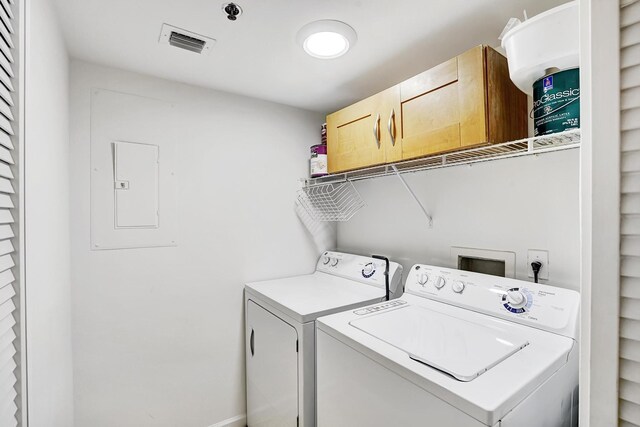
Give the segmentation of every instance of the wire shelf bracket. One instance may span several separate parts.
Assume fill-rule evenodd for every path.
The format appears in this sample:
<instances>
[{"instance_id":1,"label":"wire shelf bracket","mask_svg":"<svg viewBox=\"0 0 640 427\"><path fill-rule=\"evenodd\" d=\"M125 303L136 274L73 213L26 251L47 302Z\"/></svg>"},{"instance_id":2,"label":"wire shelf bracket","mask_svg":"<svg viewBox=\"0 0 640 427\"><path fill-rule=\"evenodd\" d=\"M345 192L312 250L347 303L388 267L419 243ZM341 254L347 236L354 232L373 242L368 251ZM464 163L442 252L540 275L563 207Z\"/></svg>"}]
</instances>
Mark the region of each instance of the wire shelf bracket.
<instances>
[{"instance_id":1,"label":"wire shelf bracket","mask_svg":"<svg viewBox=\"0 0 640 427\"><path fill-rule=\"evenodd\" d=\"M392 168L395 174L399 179L404 187L410 195L415 202L416 202L427 219L429 228L433 228L433 220L432 216L410 187L400 173L395 165L391 165Z\"/></svg>"}]
</instances>

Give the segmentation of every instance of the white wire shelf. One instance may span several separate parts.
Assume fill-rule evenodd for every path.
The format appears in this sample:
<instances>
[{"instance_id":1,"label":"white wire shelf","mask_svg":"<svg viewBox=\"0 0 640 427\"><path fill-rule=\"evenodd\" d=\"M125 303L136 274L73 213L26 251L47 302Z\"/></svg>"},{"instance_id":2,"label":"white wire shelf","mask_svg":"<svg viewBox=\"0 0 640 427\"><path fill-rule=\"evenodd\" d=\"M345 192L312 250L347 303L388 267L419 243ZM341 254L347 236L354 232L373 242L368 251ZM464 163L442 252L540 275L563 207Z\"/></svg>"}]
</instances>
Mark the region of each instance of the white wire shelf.
<instances>
[{"instance_id":1,"label":"white wire shelf","mask_svg":"<svg viewBox=\"0 0 640 427\"><path fill-rule=\"evenodd\" d=\"M366 204L354 186L353 181L396 174L405 188L422 210L431 228L433 221L430 213L400 174L474 163L550 152L580 147L580 130L576 129L554 134L529 138L498 144L490 145L412 160L378 166L315 178L303 179L303 186L297 193L297 203L302 206L314 221L348 221Z\"/></svg>"},{"instance_id":2,"label":"white wire shelf","mask_svg":"<svg viewBox=\"0 0 640 427\"><path fill-rule=\"evenodd\" d=\"M360 180L399 173L416 172L433 169L515 157L527 155L538 154L580 147L580 129L575 129L554 134L536 137L531 137L513 141L431 156L423 158L383 165L315 178L308 178L304 180L305 187L311 187L322 184Z\"/></svg>"}]
</instances>

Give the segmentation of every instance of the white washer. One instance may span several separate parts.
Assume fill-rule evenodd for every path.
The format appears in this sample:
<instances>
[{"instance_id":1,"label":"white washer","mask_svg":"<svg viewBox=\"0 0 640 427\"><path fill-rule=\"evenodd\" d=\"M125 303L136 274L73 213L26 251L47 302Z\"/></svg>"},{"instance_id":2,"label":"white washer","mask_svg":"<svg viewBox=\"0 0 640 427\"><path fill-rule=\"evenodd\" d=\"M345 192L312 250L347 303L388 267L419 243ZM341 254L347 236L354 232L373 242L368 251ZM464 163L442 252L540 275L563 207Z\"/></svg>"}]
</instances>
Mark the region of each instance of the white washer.
<instances>
[{"instance_id":1,"label":"white washer","mask_svg":"<svg viewBox=\"0 0 640 427\"><path fill-rule=\"evenodd\" d=\"M420 425L468 427L496 426L540 427L577 426L578 346L576 341L579 304L579 293L570 290L511 279L424 265L416 265L408 272L404 295L395 302L399 305L380 309L374 304L368 313L361 308L317 319L317 421L319 427L360 426L416 426Z\"/></svg>"},{"instance_id":2,"label":"white washer","mask_svg":"<svg viewBox=\"0 0 640 427\"><path fill-rule=\"evenodd\" d=\"M318 261L316 270L313 274L245 284L246 372L247 400L247 426L252 427L315 426L315 318L322 316L386 300L386 280L389 280L390 298L396 298L402 294L402 265L390 262L386 276L387 261L380 259L335 252L325 252ZM393 301L381 305L391 305Z\"/></svg>"}]
</instances>

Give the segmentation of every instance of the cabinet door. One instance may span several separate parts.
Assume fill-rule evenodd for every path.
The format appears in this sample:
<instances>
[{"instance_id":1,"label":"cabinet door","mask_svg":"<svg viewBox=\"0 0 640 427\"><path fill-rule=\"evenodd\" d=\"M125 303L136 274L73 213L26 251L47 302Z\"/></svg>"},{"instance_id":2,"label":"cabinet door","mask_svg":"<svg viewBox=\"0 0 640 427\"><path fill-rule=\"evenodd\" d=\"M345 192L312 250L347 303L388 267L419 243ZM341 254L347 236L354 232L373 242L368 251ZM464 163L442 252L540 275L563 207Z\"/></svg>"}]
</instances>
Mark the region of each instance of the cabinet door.
<instances>
[{"instance_id":1,"label":"cabinet door","mask_svg":"<svg viewBox=\"0 0 640 427\"><path fill-rule=\"evenodd\" d=\"M250 427L296 427L298 418L298 369L297 334L296 329L249 299L247 303L246 344L247 424Z\"/></svg>"},{"instance_id":2,"label":"cabinet door","mask_svg":"<svg viewBox=\"0 0 640 427\"><path fill-rule=\"evenodd\" d=\"M418 75L400 84L402 124L402 159L409 159L479 144L487 143L487 126L486 121L484 49L481 45L463 54Z\"/></svg>"},{"instance_id":3,"label":"cabinet door","mask_svg":"<svg viewBox=\"0 0 640 427\"><path fill-rule=\"evenodd\" d=\"M385 134L382 114L379 110L380 104L385 98L378 94L373 96L327 116L327 133L328 167L329 174L385 163L385 149L382 144L382 139Z\"/></svg>"}]
</instances>

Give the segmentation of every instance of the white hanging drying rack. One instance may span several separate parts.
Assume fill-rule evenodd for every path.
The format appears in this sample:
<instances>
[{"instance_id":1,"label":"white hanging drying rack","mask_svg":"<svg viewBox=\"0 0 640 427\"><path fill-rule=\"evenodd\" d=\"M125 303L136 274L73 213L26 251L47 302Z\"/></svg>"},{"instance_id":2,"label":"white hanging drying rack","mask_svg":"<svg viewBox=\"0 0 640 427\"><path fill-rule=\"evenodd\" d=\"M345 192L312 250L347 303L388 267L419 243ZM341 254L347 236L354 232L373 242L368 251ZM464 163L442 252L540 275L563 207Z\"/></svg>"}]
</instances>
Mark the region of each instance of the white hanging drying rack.
<instances>
[{"instance_id":1,"label":"white hanging drying rack","mask_svg":"<svg viewBox=\"0 0 640 427\"><path fill-rule=\"evenodd\" d=\"M298 191L296 203L304 208L311 218L316 221L347 221L366 204L351 181L347 179L343 179L339 181L306 185Z\"/></svg>"},{"instance_id":2,"label":"white hanging drying rack","mask_svg":"<svg viewBox=\"0 0 640 427\"><path fill-rule=\"evenodd\" d=\"M580 128L549 135L528 138L475 148L383 165L315 178L302 179L303 186L297 193L297 203L301 204L312 218L318 221L347 221L366 204L354 186L353 181L391 175L396 175L424 213L430 226L432 226L432 218L428 210L418 198L403 178L401 174L493 160L546 153L580 147Z\"/></svg>"}]
</instances>

